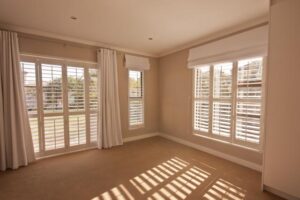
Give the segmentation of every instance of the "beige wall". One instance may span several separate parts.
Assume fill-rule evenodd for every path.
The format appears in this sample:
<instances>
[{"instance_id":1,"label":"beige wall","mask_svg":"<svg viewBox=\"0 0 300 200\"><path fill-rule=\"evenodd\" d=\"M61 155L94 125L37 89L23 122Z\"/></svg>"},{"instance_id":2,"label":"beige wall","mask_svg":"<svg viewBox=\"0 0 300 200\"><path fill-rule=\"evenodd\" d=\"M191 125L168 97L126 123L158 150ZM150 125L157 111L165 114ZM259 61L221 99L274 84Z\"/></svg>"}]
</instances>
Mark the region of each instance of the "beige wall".
<instances>
[{"instance_id":1,"label":"beige wall","mask_svg":"<svg viewBox=\"0 0 300 200\"><path fill-rule=\"evenodd\" d=\"M153 133L158 131L158 113L159 109L158 102L158 61L154 58L150 58L151 69L145 72L145 127L140 129L132 130L128 130L128 70L124 68L123 63L123 59L124 53L119 51L117 55L118 67L119 89L120 101L121 119L123 138L135 136L147 133ZM19 41L20 49L21 53L28 53L48 56L61 57L96 62L96 47L89 46L76 44L55 40L21 34L19 37Z\"/></svg>"},{"instance_id":2,"label":"beige wall","mask_svg":"<svg viewBox=\"0 0 300 200\"><path fill-rule=\"evenodd\" d=\"M277 0L272 2L270 13L271 18L270 21L269 54L268 81L267 85L268 89L267 97L266 134L266 139L263 176L265 185L280 191L300 198L300 123L300 88L299 90L300 82L300 0Z\"/></svg>"},{"instance_id":3,"label":"beige wall","mask_svg":"<svg viewBox=\"0 0 300 200\"><path fill-rule=\"evenodd\" d=\"M188 49L160 58L159 63L159 85L160 107L160 132L183 139L223 153L225 153L254 163L260 165L262 164L262 154L257 152L223 143L198 136L193 135L192 130L192 70L187 68Z\"/></svg>"}]
</instances>

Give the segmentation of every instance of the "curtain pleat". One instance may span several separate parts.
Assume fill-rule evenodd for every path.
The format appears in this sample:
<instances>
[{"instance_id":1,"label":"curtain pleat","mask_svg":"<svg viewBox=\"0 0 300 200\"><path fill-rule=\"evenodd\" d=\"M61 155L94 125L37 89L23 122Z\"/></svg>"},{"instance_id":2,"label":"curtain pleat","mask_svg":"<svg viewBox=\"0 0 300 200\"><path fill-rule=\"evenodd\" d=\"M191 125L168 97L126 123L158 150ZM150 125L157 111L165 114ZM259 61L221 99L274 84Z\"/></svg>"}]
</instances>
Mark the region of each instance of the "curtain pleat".
<instances>
[{"instance_id":1,"label":"curtain pleat","mask_svg":"<svg viewBox=\"0 0 300 200\"><path fill-rule=\"evenodd\" d=\"M0 31L0 170L12 169L16 169L21 166L25 166L29 163L35 160L35 158L29 120L26 108L22 73L20 67L19 50L17 34L15 33L4 31Z\"/></svg>"},{"instance_id":2,"label":"curtain pleat","mask_svg":"<svg viewBox=\"0 0 300 200\"><path fill-rule=\"evenodd\" d=\"M100 92L100 99L100 122L99 126L101 127L98 132L98 148L110 148L110 147L123 144L122 134L121 130L120 109L119 105L118 82L118 75L117 66L116 51L107 49L100 49L97 54L100 78L99 84Z\"/></svg>"}]
</instances>

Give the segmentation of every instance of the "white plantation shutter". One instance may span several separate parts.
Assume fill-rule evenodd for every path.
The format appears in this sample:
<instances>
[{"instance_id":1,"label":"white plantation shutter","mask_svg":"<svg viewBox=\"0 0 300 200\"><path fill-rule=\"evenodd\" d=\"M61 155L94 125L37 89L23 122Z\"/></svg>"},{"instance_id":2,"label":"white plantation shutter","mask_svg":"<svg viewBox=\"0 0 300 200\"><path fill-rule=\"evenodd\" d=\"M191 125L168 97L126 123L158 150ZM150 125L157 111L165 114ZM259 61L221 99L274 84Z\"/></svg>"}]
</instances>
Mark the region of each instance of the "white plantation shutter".
<instances>
[{"instance_id":1,"label":"white plantation shutter","mask_svg":"<svg viewBox=\"0 0 300 200\"><path fill-rule=\"evenodd\" d=\"M262 127L263 93L263 57L247 59L229 63L224 63L213 65L200 66L194 68L194 77L193 126L193 130L197 133L217 139L249 147L259 149Z\"/></svg>"},{"instance_id":2,"label":"white plantation shutter","mask_svg":"<svg viewBox=\"0 0 300 200\"><path fill-rule=\"evenodd\" d=\"M236 120L236 134L235 136L237 140L258 144L260 140L261 124L261 116L262 94L262 86L263 58L255 58L253 59L242 60L238 62L237 91L237 97Z\"/></svg>"},{"instance_id":3,"label":"white plantation shutter","mask_svg":"<svg viewBox=\"0 0 300 200\"><path fill-rule=\"evenodd\" d=\"M63 85L62 74L62 66L54 64L45 64L41 64L42 85L42 89L43 93L42 94L43 104L42 108L43 116L43 122L44 150L46 151L58 149L65 147L64 126L63 109L63 90L62 83Z\"/></svg>"},{"instance_id":4,"label":"white plantation shutter","mask_svg":"<svg viewBox=\"0 0 300 200\"><path fill-rule=\"evenodd\" d=\"M208 132L209 128L209 104L210 82L210 68L209 66L205 66L200 68L196 68L194 73L194 130L205 132Z\"/></svg>"},{"instance_id":5,"label":"white plantation shutter","mask_svg":"<svg viewBox=\"0 0 300 200\"><path fill-rule=\"evenodd\" d=\"M34 147L34 152L36 153L40 151L40 146L39 141L40 135L39 137L39 132L37 106L37 87L36 76L37 76L35 63L29 62L21 62L21 67L23 74L23 79L24 87L26 102L28 113L31 130L33 143Z\"/></svg>"},{"instance_id":6,"label":"white plantation shutter","mask_svg":"<svg viewBox=\"0 0 300 200\"><path fill-rule=\"evenodd\" d=\"M135 128L142 127L144 124L144 95L143 76L143 72L139 71L137 71L129 70L129 80L128 78L129 86L129 107L129 127L131 128Z\"/></svg>"},{"instance_id":7,"label":"white plantation shutter","mask_svg":"<svg viewBox=\"0 0 300 200\"><path fill-rule=\"evenodd\" d=\"M24 88L26 96L26 100L35 153L40 157L58 153L62 153L87 147L96 146L97 138L99 108L98 105L98 98L99 98L97 86L98 78L98 69L96 69L96 64L85 64L72 62L72 66L65 65L66 61L62 61L57 59L41 58L37 58L30 56L22 56L21 68L23 73Z\"/></svg>"},{"instance_id":8,"label":"white plantation shutter","mask_svg":"<svg viewBox=\"0 0 300 200\"><path fill-rule=\"evenodd\" d=\"M233 63L221 63L223 64L214 65L213 94L213 103L212 134L220 136L230 137L231 129L231 108L232 86L232 75Z\"/></svg>"}]
</instances>

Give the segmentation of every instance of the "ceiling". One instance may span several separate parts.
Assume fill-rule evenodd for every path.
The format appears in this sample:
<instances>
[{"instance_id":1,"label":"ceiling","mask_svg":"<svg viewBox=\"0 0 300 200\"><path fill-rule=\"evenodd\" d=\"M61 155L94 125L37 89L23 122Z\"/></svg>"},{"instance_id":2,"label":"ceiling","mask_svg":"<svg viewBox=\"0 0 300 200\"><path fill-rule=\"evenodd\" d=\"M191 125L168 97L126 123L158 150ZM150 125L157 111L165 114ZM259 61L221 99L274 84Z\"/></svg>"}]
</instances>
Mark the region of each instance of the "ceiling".
<instances>
[{"instance_id":1,"label":"ceiling","mask_svg":"<svg viewBox=\"0 0 300 200\"><path fill-rule=\"evenodd\" d=\"M8 24L12 27L22 27L22 30L29 32L29 30L40 35L45 34L59 36L66 38L74 38L81 40L90 41L112 47L118 47L146 55L158 56L191 43L209 35L247 22L267 16L268 10L269 0L156 0L46 0L0 0L0 24ZM71 15L77 17L77 20L70 19ZM147 40L150 36L154 40Z\"/></svg>"}]
</instances>

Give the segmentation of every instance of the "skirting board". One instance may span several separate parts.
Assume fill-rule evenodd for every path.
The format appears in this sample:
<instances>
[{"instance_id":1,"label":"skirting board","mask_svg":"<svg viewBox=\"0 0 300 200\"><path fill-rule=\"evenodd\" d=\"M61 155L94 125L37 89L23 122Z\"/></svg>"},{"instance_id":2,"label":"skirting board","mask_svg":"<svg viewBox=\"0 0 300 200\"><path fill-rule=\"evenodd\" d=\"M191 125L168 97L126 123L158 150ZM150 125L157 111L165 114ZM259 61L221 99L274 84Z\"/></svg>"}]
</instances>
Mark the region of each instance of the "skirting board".
<instances>
[{"instance_id":1,"label":"skirting board","mask_svg":"<svg viewBox=\"0 0 300 200\"><path fill-rule=\"evenodd\" d=\"M200 145L184 140L177 137L172 136L160 133L159 136L187 146L191 147L198 150L208 153L213 155L230 161L243 166L257 171L262 172L262 166L255 163L250 162L237 157L233 156L217 151Z\"/></svg>"},{"instance_id":2,"label":"skirting board","mask_svg":"<svg viewBox=\"0 0 300 200\"><path fill-rule=\"evenodd\" d=\"M280 191L271 187L264 185L263 186L263 190L267 191L283 198L289 200L300 200L300 198L296 197L290 195Z\"/></svg>"},{"instance_id":3,"label":"skirting board","mask_svg":"<svg viewBox=\"0 0 300 200\"><path fill-rule=\"evenodd\" d=\"M148 138L152 137L157 136L160 134L158 133L146 133L148 134L143 134L136 136L128 137L123 139L123 141L124 143L134 141Z\"/></svg>"}]
</instances>

